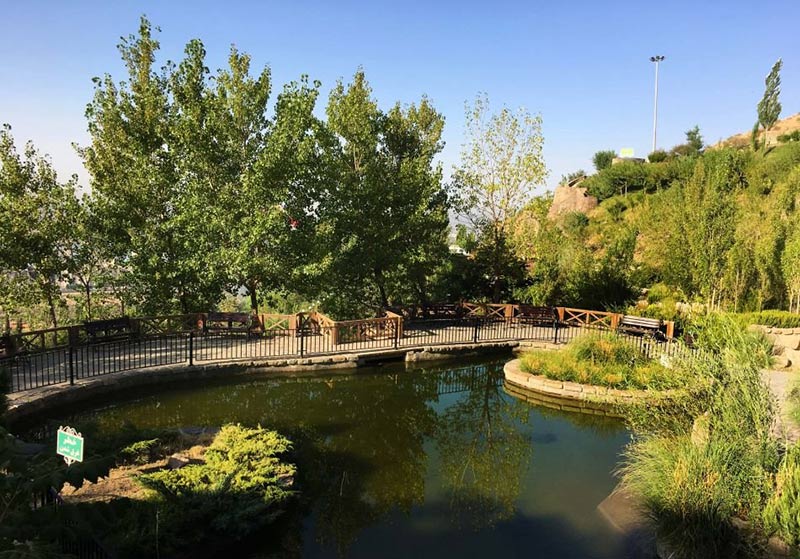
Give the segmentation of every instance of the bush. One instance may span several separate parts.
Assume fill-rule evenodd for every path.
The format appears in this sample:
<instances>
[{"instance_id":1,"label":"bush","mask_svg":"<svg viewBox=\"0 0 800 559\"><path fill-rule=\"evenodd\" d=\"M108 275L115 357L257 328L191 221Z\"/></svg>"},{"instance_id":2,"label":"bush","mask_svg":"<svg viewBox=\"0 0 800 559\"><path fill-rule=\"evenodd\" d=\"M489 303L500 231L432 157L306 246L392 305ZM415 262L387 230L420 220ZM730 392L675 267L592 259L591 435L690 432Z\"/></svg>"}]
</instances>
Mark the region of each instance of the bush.
<instances>
[{"instance_id":1,"label":"bush","mask_svg":"<svg viewBox=\"0 0 800 559\"><path fill-rule=\"evenodd\" d=\"M154 491L164 503L162 526L166 541L172 541L178 548L182 543L194 543L216 537L240 539L269 523L282 513L284 506L294 493L290 488L296 471L293 465L285 463L281 459L291 448L290 441L277 433L260 428L248 429L238 425L225 425L205 453L205 463L188 465L176 470L164 470L139 476L136 480L143 486Z\"/></svg>"},{"instance_id":2,"label":"bush","mask_svg":"<svg viewBox=\"0 0 800 559\"><path fill-rule=\"evenodd\" d=\"M800 327L800 315L786 311L778 310L765 310L756 312L740 313L733 315L738 323L744 326L751 325L760 325L778 328L796 328Z\"/></svg>"},{"instance_id":3,"label":"bush","mask_svg":"<svg viewBox=\"0 0 800 559\"><path fill-rule=\"evenodd\" d=\"M595 153L592 160L595 168L598 172L603 170L611 166L613 160L616 156L616 152L613 150L603 150Z\"/></svg>"},{"instance_id":4,"label":"bush","mask_svg":"<svg viewBox=\"0 0 800 559\"><path fill-rule=\"evenodd\" d=\"M580 234L589 225L589 219L584 212L573 211L565 214L562 221L562 225L565 232L575 236Z\"/></svg>"},{"instance_id":5,"label":"bush","mask_svg":"<svg viewBox=\"0 0 800 559\"><path fill-rule=\"evenodd\" d=\"M666 161L669 157L669 155L666 151L662 150L656 150L648 155L648 161L651 163L658 163Z\"/></svg>"},{"instance_id":6,"label":"bush","mask_svg":"<svg viewBox=\"0 0 800 559\"><path fill-rule=\"evenodd\" d=\"M761 525L764 506L772 490L772 475L777 466L777 447L770 433L774 414L770 392L761 379L760 371L769 352L763 336L745 330L729 316L711 315L698 321L695 333L697 344L703 351L703 357L682 364L693 377L708 380L706 393L695 398L694 410L706 410L705 417L692 427L693 413L683 422L673 422L671 431L648 432L639 428L640 436L627 448L625 463L621 471L624 484L641 499L656 521L659 532L673 547L679 557L748 557L756 545L749 535L735 528L730 521L734 516L750 521L757 532Z\"/></svg>"},{"instance_id":7,"label":"bush","mask_svg":"<svg viewBox=\"0 0 800 559\"><path fill-rule=\"evenodd\" d=\"M800 130L795 130L789 133L782 134L777 137L778 142L783 143L793 142L800 141Z\"/></svg>"},{"instance_id":8,"label":"bush","mask_svg":"<svg viewBox=\"0 0 800 559\"><path fill-rule=\"evenodd\" d=\"M765 526L769 533L774 533L778 535L785 541L791 545L800 545L800 446L795 445L788 450L784 456L776 477L776 487L775 491L768 501L764 510L764 520Z\"/></svg>"},{"instance_id":9,"label":"bush","mask_svg":"<svg viewBox=\"0 0 800 559\"><path fill-rule=\"evenodd\" d=\"M679 388L686 385L686 379L655 361L648 359L632 344L616 334L606 334L599 336L588 335L573 340L565 349L558 351L539 350L525 353L520 357L522 370L534 374L542 375L555 380L568 381L620 389L643 389L662 390Z\"/></svg>"}]
</instances>

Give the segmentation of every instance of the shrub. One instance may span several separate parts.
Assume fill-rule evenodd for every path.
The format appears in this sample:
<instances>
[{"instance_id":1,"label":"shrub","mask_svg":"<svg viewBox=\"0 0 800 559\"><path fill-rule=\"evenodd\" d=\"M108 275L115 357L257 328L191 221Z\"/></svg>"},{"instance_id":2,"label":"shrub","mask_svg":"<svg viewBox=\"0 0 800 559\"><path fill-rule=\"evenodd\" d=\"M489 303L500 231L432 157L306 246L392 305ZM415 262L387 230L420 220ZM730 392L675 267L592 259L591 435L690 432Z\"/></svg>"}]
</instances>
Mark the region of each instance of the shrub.
<instances>
[{"instance_id":1,"label":"shrub","mask_svg":"<svg viewBox=\"0 0 800 559\"><path fill-rule=\"evenodd\" d=\"M658 530L670 543L679 557L746 557L755 547L749 535L735 528L730 521L734 516L750 521L756 530L761 526L762 512L772 488L772 474L777 466L777 447L770 433L774 414L770 392L761 379L760 371L768 354L763 336L745 330L729 316L711 315L698 321L695 333L698 346L704 351L703 357L683 364L694 377L709 380L707 392L696 399L694 410L707 410L705 419L692 428L693 415L689 415L686 422L673 422L671 431L648 432L640 429L640 436L626 450L625 464L621 470L624 484L641 498L656 521Z\"/></svg>"},{"instance_id":2,"label":"shrub","mask_svg":"<svg viewBox=\"0 0 800 559\"><path fill-rule=\"evenodd\" d=\"M800 327L800 314L779 310L764 310L764 311L741 313L733 315L738 323L745 326L750 325L760 325L778 328L796 328Z\"/></svg>"},{"instance_id":3,"label":"shrub","mask_svg":"<svg viewBox=\"0 0 800 559\"><path fill-rule=\"evenodd\" d=\"M777 137L778 142L783 143L793 142L800 141L800 130L795 130L789 133L782 134Z\"/></svg>"},{"instance_id":4,"label":"shrub","mask_svg":"<svg viewBox=\"0 0 800 559\"><path fill-rule=\"evenodd\" d=\"M562 225L565 232L572 235L578 235L589 225L589 219L584 212L573 211L565 214L562 221Z\"/></svg>"},{"instance_id":5,"label":"shrub","mask_svg":"<svg viewBox=\"0 0 800 559\"><path fill-rule=\"evenodd\" d=\"M603 170L611 166L613 160L616 156L616 152L613 150L602 150L595 153L592 160L595 168L598 172Z\"/></svg>"},{"instance_id":6,"label":"shrub","mask_svg":"<svg viewBox=\"0 0 800 559\"><path fill-rule=\"evenodd\" d=\"M648 161L651 163L658 163L666 161L670 155L666 151L662 150L656 150L648 155Z\"/></svg>"},{"instance_id":7,"label":"shrub","mask_svg":"<svg viewBox=\"0 0 800 559\"><path fill-rule=\"evenodd\" d=\"M607 334L598 336L587 335L573 340L567 347L560 351L551 351L543 350L527 352L521 356L521 366L524 371L554 379L621 389L647 389L660 390L673 389L685 386L686 380L680 375L657 362L645 358L641 351L623 338L615 334Z\"/></svg>"},{"instance_id":8,"label":"shrub","mask_svg":"<svg viewBox=\"0 0 800 559\"><path fill-rule=\"evenodd\" d=\"M791 545L800 545L800 446L795 445L788 450L784 456L776 477L776 487L775 491L768 501L764 509L764 521L766 529L771 533L776 533L785 541Z\"/></svg>"},{"instance_id":9,"label":"shrub","mask_svg":"<svg viewBox=\"0 0 800 559\"><path fill-rule=\"evenodd\" d=\"M164 503L163 532L171 534L169 540L179 546L179 542L195 542L221 535L239 539L270 522L283 512L283 507L293 495L291 488L296 467L281 461L282 456L291 449L290 441L277 433L260 428L250 429L237 425L225 425L205 452L205 463L188 465L176 470L164 470L139 476L136 480L143 486L154 491Z\"/></svg>"}]
</instances>

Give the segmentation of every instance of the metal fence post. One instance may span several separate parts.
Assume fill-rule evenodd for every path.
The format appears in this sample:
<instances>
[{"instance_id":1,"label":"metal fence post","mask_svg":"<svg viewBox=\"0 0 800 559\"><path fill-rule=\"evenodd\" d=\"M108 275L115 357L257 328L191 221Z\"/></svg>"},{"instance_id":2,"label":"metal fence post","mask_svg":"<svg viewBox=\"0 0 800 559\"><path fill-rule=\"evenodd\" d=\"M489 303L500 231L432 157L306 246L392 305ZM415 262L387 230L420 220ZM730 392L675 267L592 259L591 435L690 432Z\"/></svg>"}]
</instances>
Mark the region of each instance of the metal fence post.
<instances>
[{"instance_id":1,"label":"metal fence post","mask_svg":"<svg viewBox=\"0 0 800 559\"><path fill-rule=\"evenodd\" d=\"M559 323L556 319L553 324L554 330L554 344L558 344Z\"/></svg>"},{"instance_id":2,"label":"metal fence post","mask_svg":"<svg viewBox=\"0 0 800 559\"><path fill-rule=\"evenodd\" d=\"M190 330L189 335L188 353L188 357L189 367L193 366L194 356L193 358L194 342L194 331Z\"/></svg>"},{"instance_id":3,"label":"metal fence post","mask_svg":"<svg viewBox=\"0 0 800 559\"><path fill-rule=\"evenodd\" d=\"M68 349L69 376L70 385L74 385L74 347L71 343Z\"/></svg>"},{"instance_id":4,"label":"metal fence post","mask_svg":"<svg viewBox=\"0 0 800 559\"><path fill-rule=\"evenodd\" d=\"M300 343L300 358L304 357L304 329L301 324L299 331Z\"/></svg>"},{"instance_id":5,"label":"metal fence post","mask_svg":"<svg viewBox=\"0 0 800 559\"><path fill-rule=\"evenodd\" d=\"M399 343L400 319L396 319L395 321L394 319L394 349L398 349L399 345Z\"/></svg>"},{"instance_id":6,"label":"metal fence post","mask_svg":"<svg viewBox=\"0 0 800 559\"><path fill-rule=\"evenodd\" d=\"M475 322L473 336L473 343L477 343L479 338L479 330L480 320L477 316L474 320Z\"/></svg>"}]
</instances>

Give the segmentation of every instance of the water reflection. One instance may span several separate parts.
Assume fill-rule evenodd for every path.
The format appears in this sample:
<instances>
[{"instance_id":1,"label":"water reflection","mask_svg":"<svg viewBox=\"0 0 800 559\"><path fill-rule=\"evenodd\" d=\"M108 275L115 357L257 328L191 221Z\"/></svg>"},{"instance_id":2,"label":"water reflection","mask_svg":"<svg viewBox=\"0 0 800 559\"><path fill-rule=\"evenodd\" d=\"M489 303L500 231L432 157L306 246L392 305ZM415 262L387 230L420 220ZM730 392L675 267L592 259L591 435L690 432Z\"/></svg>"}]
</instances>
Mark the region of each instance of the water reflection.
<instances>
[{"instance_id":1,"label":"water reflection","mask_svg":"<svg viewBox=\"0 0 800 559\"><path fill-rule=\"evenodd\" d=\"M586 419L539 409L505 394L502 387L502 362L482 362L459 367L437 367L408 371L401 367L388 367L378 372L220 384L139 397L133 400L80 414L70 421L87 430L113 431L128 421L141 428L218 425L227 422L267 426L288 434L295 443L294 461L298 464L302 500L293 516L282 521L276 533L262 535L271 542L265 547L281 556L399 556L399 552L434 556L470 542L472 551L491 545L497 547L499 536L527 539L536 536L533 525L553 536L552 525L562 526L565 534L578 531L601 540L589 546L590 551L571 545L586 557L613 557L614 536L595 520L585 518L614 485L609 473L626 436L617 423L606 423L603 428L579 424ZM557 491L538 480L544 474L562 480L573 471L575 478L567 481L581 492L573 494L574 505L561 503ZM594 453L593 462L569 463L570 455L582 451L577 445ZM430 542L422 551L409 548L410 541Z\"/></svg>"}]
</instances>

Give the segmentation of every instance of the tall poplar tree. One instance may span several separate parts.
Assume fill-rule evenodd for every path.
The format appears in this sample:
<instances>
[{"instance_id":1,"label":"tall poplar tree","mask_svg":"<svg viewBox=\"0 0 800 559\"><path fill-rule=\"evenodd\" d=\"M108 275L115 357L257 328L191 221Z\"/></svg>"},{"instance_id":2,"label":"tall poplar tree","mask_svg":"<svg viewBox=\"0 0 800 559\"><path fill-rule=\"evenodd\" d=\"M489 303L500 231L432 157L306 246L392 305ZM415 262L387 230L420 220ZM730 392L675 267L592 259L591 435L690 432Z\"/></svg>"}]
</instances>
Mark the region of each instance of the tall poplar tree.
<instances>
[{"instance_id":1,"label":"tall poplar tree","mask_svg":"<svg viewBox=\"0 0 800 559\"><path fill-rule=\"evenodd\" d=\"M758 119L758 124L763 128L763 148L766 149L768 139L766 135L779 119L782 108L781 104L779 100L781 83L780 74L782 67L782 60L778 59L772 67L765 80L765 90L762 98L757 107Z\"/></svg>"}]
</instances>

